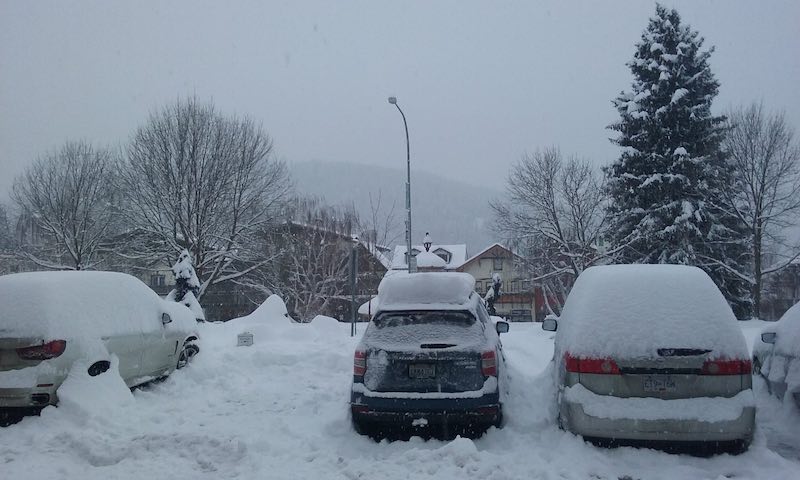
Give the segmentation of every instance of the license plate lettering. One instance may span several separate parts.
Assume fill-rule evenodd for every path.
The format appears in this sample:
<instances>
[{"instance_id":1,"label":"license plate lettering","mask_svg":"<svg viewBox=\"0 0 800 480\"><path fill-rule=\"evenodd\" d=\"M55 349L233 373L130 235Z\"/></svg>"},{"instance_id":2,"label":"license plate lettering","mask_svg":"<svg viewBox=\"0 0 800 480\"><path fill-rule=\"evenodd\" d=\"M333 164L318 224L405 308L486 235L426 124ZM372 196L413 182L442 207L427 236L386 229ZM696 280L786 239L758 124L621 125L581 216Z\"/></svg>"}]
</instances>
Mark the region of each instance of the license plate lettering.
<instances>
[{"instance_id":1,"label":"license plate lettering","mask_svg":"<svg viewBox=\"0 0 800 480\"><path fill-rule=\"evenodd\" d=\"M431 378L435 378L435 366L431 364L410 364L409 367L409 377L418 379Z\"/></svg>"},{"instance_id":2,"label":"license plate lettering","mask_svg":"<svg viewBox=\"0 0 800 480\"><path fill-rule=\"evenodd\" d=\"M676 382L671 376L649 376L644 378L644 383L643 387L645 392L672 392L676 391Z\"/></svg>"}]
</instances>

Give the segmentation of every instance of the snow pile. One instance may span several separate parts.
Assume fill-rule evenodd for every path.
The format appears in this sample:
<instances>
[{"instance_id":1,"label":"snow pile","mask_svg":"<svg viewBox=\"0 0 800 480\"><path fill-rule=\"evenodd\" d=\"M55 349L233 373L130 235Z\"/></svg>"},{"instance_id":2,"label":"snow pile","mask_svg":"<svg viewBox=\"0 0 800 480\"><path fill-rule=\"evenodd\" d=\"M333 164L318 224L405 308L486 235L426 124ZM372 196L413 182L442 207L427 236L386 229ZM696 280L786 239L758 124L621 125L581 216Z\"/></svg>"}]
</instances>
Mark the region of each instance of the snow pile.
<instances>
[{"instance_id":1,"label":"snow pile","mask_svg":"<svg viewBox=\"0 0 800 480\"><path fill-rule=\"evenodd\" d=\"M76 362L72 367L67 377L58 389L59 405L58 409L64 411L66 415L74 416L84 421L88 418L94 416L105 418L120 414L121 410L125 407L131 406L134 402L134 398L131 392L119 374L119 361L117 357L112 355L110 368L105 372L93 377L87 373L89 365L84 362ZM49 408L44 412L51 413L53 409Z\"/></svg>"},{"instance_id":2,"label":"snow pile","mask_svg":"<svg viewBox=\"0 0 800 480\"><path fill-rule=\"evenodd\" d=\"M275 321L284 323L291 320L288 314L288 311L284 301L279 295L271 295L251 313L245 317L241 317L237 320L244 320L250 322L258 323Z\"/></svg>"},{"instance_id":3,"label":"snow pile","mask_svg":"<svg viewBox=\"0 0 800 480\"><path fill-rule=\"evenodd\" d=\"M165 304L154 292L138 279L124 273L87 271L59 271L55 272L33 272L0 276L0 331L3 336L37 337L47 339L95 338L148 331L161 327L161 315Z\"/></svg>"},{"instance_id":4,"label":"snow pile","mask_svg":"<svg viewBox=\"0 0 800 480\"><path fill-rule=\"evenodd\" d=\"M564 307L559 326L565 349L574 355L595 356L657 357L658 348L686 348L713 349L708 358L748 359L749 353L745 340L729 305L707 274L698 268L678 265L614 265L592 267L584 271L577 280Z\"/></svg>"},{"instance_id":5,"label":"snow pile","mask_svg":"<svg viewBox=\"0 0 800 480\"><path fill-rule=\"evenodd\" d=\"M504 429L491 429L479 440L458 438L450 442L415 438L407 442L377 443L352 431L348 410L354 350L359 337L349 337L349 324L340 324L336 334L322 333L312 324L268 323L276 330L297 332L297 340L265 341L241 349L227 341L229 322L198 325L207 343L191 365L175 373L164 382L134 391L133 402L119 401L113 414L85 416L76 410L47 407L41 417L32 417L0 430L0 454L3 478L29 478L34 471L41 478L96 480L114 479L167 478L176 480L221 479L418 479L422 480L491 479L517 480L546 479L578 480L628 478L654 480L726 478L776 480L796 478L799 470L797 432L800 428L800 415L766 419L780 404L765 394L758 397L761 416L757 438L745 455L695 458L643 449L620 448L612 450L597 448L555 426L554 395L548 363L553 353L552 335L537 324L519 324L503 340L510 377ZM778 427L787 441L783 458L768 448ZM96 389L87 382L82 395L90 396Z\"/></svg>"},{"instance_id":6,"label":"snow pile","mask_svg":"<svg viewBox=\"0 0 800 480\"><path fill-rule=\"evenodd\" d=\"M465 305L474 291L475 279L470 274L450 272L424 272L407 275L396 275L384 277L379 286L378 293L380 300L380 310L395 310L411 308L433 308L459 306Z\"/></svg>"}]
</instances>

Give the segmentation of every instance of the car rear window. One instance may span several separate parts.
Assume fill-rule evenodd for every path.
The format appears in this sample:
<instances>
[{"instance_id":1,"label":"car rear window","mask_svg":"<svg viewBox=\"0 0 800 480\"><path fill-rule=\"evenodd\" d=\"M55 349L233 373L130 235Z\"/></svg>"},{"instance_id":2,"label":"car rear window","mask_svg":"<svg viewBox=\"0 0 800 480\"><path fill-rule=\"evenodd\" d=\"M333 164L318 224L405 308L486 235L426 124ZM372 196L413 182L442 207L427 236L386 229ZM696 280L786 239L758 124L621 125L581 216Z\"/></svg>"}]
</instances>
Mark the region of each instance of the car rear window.
<instances>
[{"instance_id":1,"label":"car rear window","mask_svg":"<svg viewBox=\"0 0 800 480\"><path fill-rule=\"evenodd\" d=\"M462 312L434 311L436 312L397 312L383 313L374 319L374 324L376 328L380 329L404 326L429 324L434 325L447 325L468 327L474 324L477 320L470 313Z\"/></svg>"}]
</instances>

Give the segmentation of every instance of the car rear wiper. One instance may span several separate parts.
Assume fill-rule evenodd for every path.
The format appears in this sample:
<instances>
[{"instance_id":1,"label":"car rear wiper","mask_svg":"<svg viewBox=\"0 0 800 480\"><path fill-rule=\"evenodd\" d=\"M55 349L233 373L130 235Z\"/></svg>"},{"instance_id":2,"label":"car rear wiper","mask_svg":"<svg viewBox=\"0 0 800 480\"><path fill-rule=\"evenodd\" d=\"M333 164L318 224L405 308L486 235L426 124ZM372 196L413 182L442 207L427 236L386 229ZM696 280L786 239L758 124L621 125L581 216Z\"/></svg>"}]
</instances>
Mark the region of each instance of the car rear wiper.
<instances>
[{"instance_id":1,"label":"car rear wiper","mask_svg":"<svg viewBox=\"0 0 800 480\"><path fill-rule=\"evenodd\" d=\"M422 344L421 343L420 348L425 349L440 349L453 347L458 345L455 344L441 343L425 343L427 344Z\"/></svg>"},{"instance_id":2,"label":"car rear wiper","mask_svg":"<svg viewBox=\"0 0 800 480\"><path fill-rule=\"evenodd\" d=\"M681 348L664 348L656 350L660 356L667 357L693 356L697 356L706 354L711 352L713 350L705 349Z\"/></svg>"}]
</instances>

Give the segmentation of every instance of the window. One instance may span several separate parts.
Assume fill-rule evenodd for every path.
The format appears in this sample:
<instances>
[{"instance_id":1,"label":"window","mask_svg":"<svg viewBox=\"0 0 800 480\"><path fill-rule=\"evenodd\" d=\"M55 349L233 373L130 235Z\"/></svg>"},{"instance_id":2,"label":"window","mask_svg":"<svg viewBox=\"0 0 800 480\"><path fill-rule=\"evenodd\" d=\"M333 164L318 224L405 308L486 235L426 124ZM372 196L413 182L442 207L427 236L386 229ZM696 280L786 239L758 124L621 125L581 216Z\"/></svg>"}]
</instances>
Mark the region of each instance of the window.
<instances>
[{"instance_id":1,"label":"window","mask_svg":"<svg viewBox=\"0 0 800 480\"><path fill-rule=\"evenodd\" d=\"M442 248L437 248L433 253L443 259L446 263L450 263L452 256L452 254L448 251Z\"/></svg>"},{"instance_id":2,"label":"window","mask_svg":"<svg viewBox=\"0 0 800 480\"><path fill-rule=\"evenodd\" d=\"M150 285L153 286L164 286L165 284L165 275L159 274L154 274L150 276Z\"/></svg>"},{"instance_id":3,"label":"window","mask_svg":"<svg viewBox=\"0 0 800 480\"><path fill-rule=\"evenodd\" d=\"M530 292L531 288L531 284L530 280L523 280L522 283L522 290L525 292Z\"/></svg>"},{"instance_id":4,"label":"window","mask_svg":"<svg viewBox=\"0 0 800 480\"><path fill-rule=\"evenodd\" d=\"M479 293L482 293L482 286L483 284L481 280L476 280L475 285L475 291Z\"/></svg>"},{"instance_id":5,"label":"window","mask_svg":"<svg viewBox=\"0 0 800 480\"><path fill-rule=\"evenodd\" d=\"M497 258L493 258L493 269L496 271L501 271L503 268L503 258L499 257L495 257Z\"/></svg>"}]
</instances>

